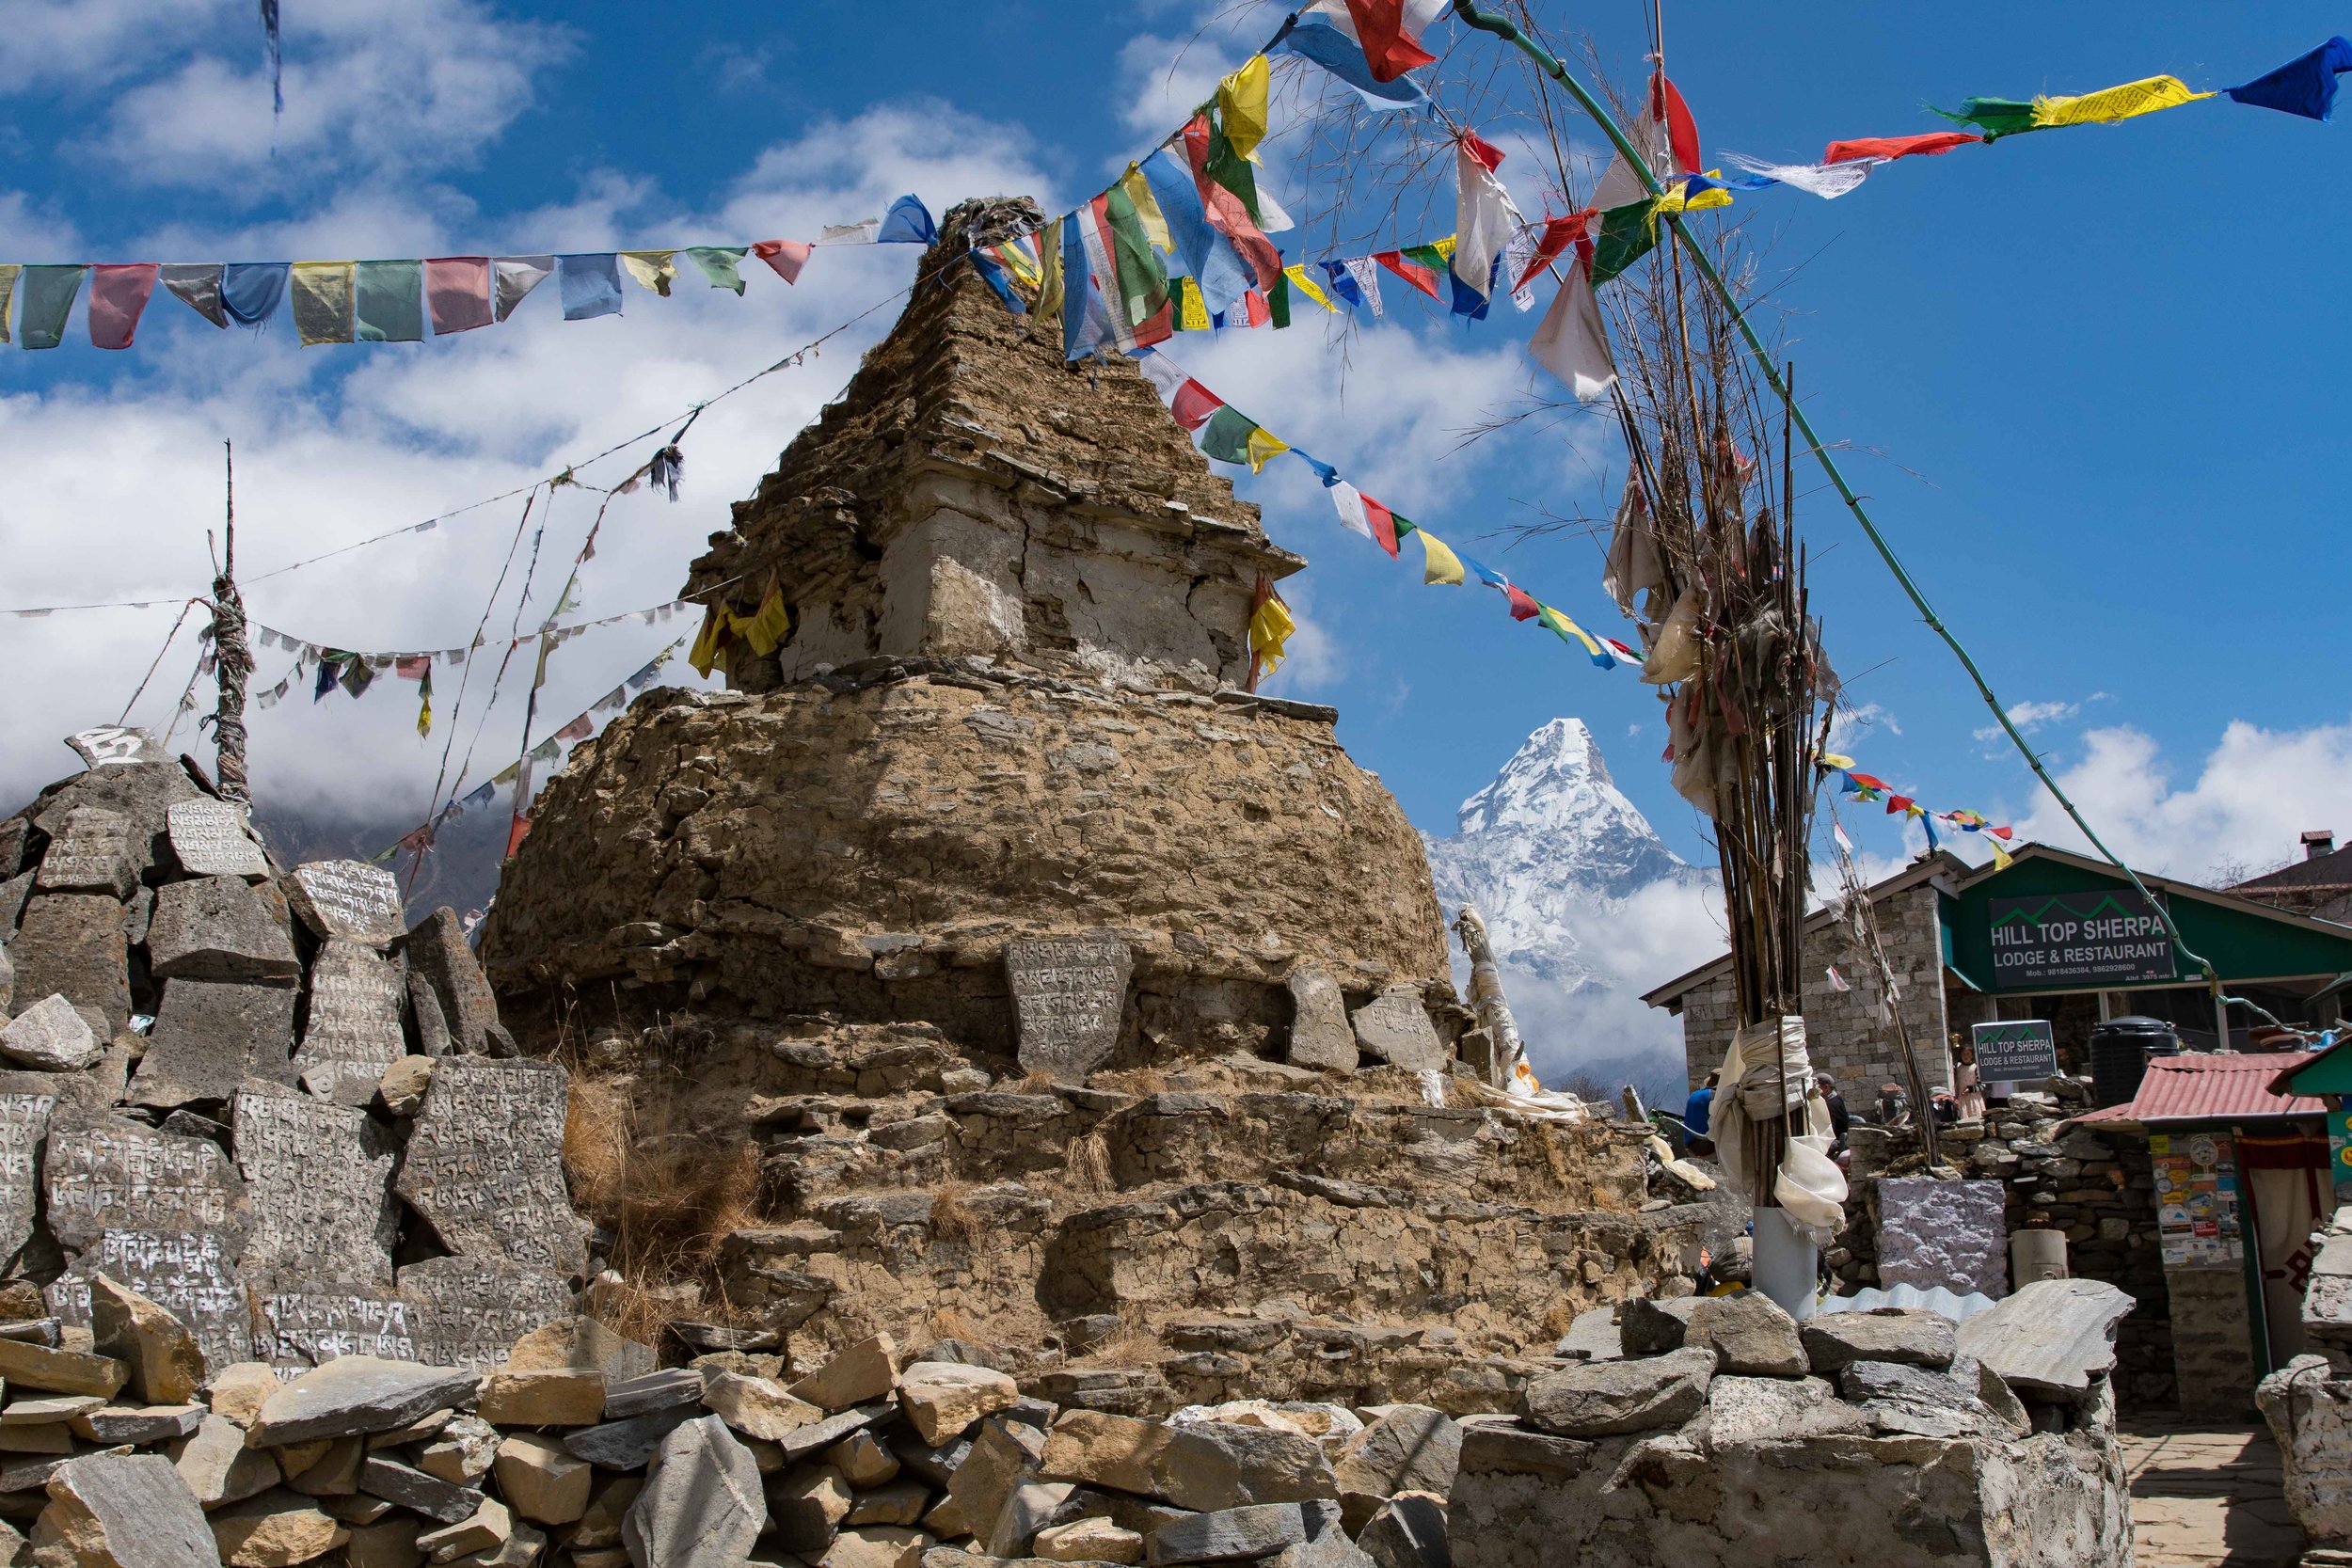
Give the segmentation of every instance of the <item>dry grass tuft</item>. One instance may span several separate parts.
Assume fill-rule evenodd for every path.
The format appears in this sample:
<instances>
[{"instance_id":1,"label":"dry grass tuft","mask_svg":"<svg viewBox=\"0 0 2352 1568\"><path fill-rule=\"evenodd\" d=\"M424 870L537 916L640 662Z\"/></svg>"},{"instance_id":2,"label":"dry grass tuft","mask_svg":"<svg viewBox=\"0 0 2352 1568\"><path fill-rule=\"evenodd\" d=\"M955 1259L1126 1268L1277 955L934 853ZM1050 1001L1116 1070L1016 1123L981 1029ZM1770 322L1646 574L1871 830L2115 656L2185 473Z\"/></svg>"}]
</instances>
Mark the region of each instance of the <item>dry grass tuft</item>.
<instances>
[{"instance_id":1,"label":"dry grass tuft","mask_svg":"<svg viewBox=\"0 0 2352 1568\"><path fill-rule=\"evenodd\" d=\"M979 1221L964 1199L974 1186L969 1180L952 1180L941 1184L934 1192L930 1223L932 1243L968 1247L977 1235Z\"/></svg>"},{"instance_id":2,"label":"dry grass tuft","mask_svg":"<svg viewBox=\"0 0 2352 1568\"><path fill-rule=\"evenodd\" d=\"M1040 1069L1030 1071L1012 1086L1012 1092L1028 1095L1046 1095L1054 1092L1056 1081L1051 1071Z\"/></svg>"},{"instance_id":3,"label":"dry grass tuft","mask_svg":"<svg viewBox=\"0 0 2352 1568\"><path fill-rule=\"evenodd\" d=\"M1109 1146L1099 1125L1071 1146L1065 1173L1073 1192L1088 1195L1100 1195L1112 1191L1115 1185Z\"/></svg>"},{"instance_id":4,"label":"dry grass tuft","mask_svg":"<svg viewBox=\"0 0 2352 1568\"><path fill-rule=\"evenodd\" d=\"M655 1342L684 1308L678 1285L697 1286L704 1306L693 1308L697 1316L726 1317L719 1274L721 1245L728 1233L760 1222L757 1146L689 1125L683 1080L665 1073L632 1077L575 1077L566 1117L564 1154L576 1203L614 1234L610 1264L623 1281L604 1312L612 1327L646 1342Z\"/></svg>"}]
</instances>

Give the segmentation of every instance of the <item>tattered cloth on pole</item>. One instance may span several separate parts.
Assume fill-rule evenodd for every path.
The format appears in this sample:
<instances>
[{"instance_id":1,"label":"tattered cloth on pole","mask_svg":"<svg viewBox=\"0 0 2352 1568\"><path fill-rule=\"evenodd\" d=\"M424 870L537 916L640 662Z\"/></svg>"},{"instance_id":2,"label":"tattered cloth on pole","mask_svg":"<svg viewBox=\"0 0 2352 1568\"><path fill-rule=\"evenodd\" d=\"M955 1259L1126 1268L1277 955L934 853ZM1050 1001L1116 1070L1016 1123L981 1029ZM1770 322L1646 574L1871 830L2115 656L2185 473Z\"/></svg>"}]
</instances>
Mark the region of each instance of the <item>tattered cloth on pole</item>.
<instances>
[{"instance_id":1,"label":"tattered cloth on pole","mask_svg":"<svg viewBox=\"0 0 2352 1568\"><path fill-rule=\"evenodd\" d=\"M1552 304L1529 343L1528 355L1567 387L1581 402L1602 399L1618 380L1605 325L1591 286L1588 268L1581 259L1569 265Z\"/></svg>"},{"instance_id":2,"label":"tattered cloth on pole","mask_svg":"<svg viewBox=\"0 0 2352 1568\"><path fill-rule=\"evenodd\" d=\"M1745 1169L1746 1145L1759 1125L1782 1113L1803 1110L1804 1132L1789 1135L1773 1186L1773 1197L1816 1245L1829 1246L1843 1225L1847 1182L1828 1152L1833 1140L1825 1103L1816 1091L1807 1053L1805 1024L1801 1017L1786 1016L1738 1029L1718 1073L1719 1086L1710 1113L1709 1129L1723 1169L1735 1173Z\"/></svg>"}]
</instances>

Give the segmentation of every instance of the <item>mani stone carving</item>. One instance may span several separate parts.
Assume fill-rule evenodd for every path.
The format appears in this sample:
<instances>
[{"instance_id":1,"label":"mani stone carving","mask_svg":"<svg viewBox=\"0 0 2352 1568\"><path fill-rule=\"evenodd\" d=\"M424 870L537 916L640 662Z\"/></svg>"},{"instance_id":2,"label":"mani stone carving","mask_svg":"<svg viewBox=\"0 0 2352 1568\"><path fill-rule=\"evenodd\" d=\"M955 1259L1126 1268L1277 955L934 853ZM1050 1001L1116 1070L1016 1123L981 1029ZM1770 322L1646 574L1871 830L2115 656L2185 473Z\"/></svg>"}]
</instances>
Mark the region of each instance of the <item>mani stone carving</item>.
<instances>
[{"instance_id":1,"label":"mani stone carving","mask_svg":"<svg viewBox=\"0 0 2352 1568\"><path fill-rule=\"evenodd\" d=\"M385 1069L407 1051L402 1022L405 985L397 968L367 946L349 941L326 942L311 963L301 1043L294 1057L294 1070L310 1091L343 1104L364 1105L373 1098Z\"/></svg>"},{"instance_id":2,"label":"mani stone carving","mask_svg":"<svg viewBox=\"0 0 2352 1568\"><path fill-rule=\"evenodd\" d=\"M244 1177L252 1219L244 1256L248 1270L380 1285L391 1280L390 1249L396 1238L397 1216L389 1195L395 1153L377 1125L361 1110L326 1103L280 1087L248 1086L235 1097L233 1139L237 1164Z\"/></svg>"},{"instance_id":3,"label":"mani stone carving","mask_svg":"<svg viewBox=\"0 0 2352 1568\"><path fill-rule=\"evenodd\" d=\"M145 938L151 971L160 978L291 984L299 980L302 967L267 895L240 877L221 875L169 883L156 891Z\"/></svg>"},{"instance_id":4,"label":"mani stone carving","mask_svg":"<svg viewBox=\"0 0 2352 1568\"><path fill-rule=\"evenodd\" d=\"M1016 940L1008 945L1005 962L1016 1017L1018 1060L1025 1069L1080 1079L1103 1065L1117 1047L1133 961L1129 948L1120 941L1093 938L1036 938Z\"/></svg>"},{"instance_id":5,"label":"mani stone carving","mask_svg":"<svg viewBox=\"0 0 2352 1568\"><path fill-rule=\"evenodd\" d=\"M43 1292L52 1314L65 1323L86 1327L91 1323L90 1278L100 1273L147 1297L180 1318L195 1338L211 1372L253 1357L253 1326L246 1285L220 1232L110 1228Z\"/></svg>"},{"instance_id":6,"label":"mani stone carving","mask_svg":"<svg viewBox=\"0 0 2352 1568\"><path fill-rule=\"evenodd\" d=\"M449 1056L437 1062L400 1165L394 1189L454 1254L504 1259L566 1277L583 1266L587 1224L571 1211L560 1156L568 1094L568 1073L554 1064Z\"/></svg>"},{"instance_id":7,"label":"mani stone carving","mask_svg":"<svg viewBox=\"0 0 2352 1568\"><path fill-rule=\"evenodd\" d=\"M37 1093L0 1093L0 1267L11 1263L30 1239L38 1208L37 1178L39 1156L56 1101L55 1095Z\"/></svg>"},{"instance_id":8,"label":"mani stone carving","mask_svg":"<svg viewBox=\"0 0 2352 1568\"><path fill-rule=\"evenodd\" d=\"M514 1343L526 1334L575 1311L575 1296L565 1280L554 1275L495 1259L453 1257L424 1260L403 1267L398 1274L399 1291L405 1301L418 1357L433 1365L458 1368L489 1368L503 1365Z\"/></svg>"},{"instance_id":9,"label":"mani stone carving","mask_svg":"<svg viewBox=\"0 0 2352 1568\"><path fill-rule=\"evenodd\" d=\"M1352 1015L1352 1024L1363 1053L1395 1066L1419 1070L1443 1070L1448 1061L1447 1052L1431 1022L1419 988L1408 984L1391 986Z\"/></svg>"},{"instance_id":10,"label":"mani stone carving","mask_svg":"<svg viewBox=\"0 0 2352 1568\"><path fill-rule=\"evenodd\" d=\"M97 807L74 807L67 813L62 832L51 842L40 866L35 885L42 892L103 894L118 901L127 900L138 884L141 867L134 847L135 824L128 815Z\"/></svg>"},{"instance_id":11,"label":"mani stone carving","mask_svg":"<svg viewBox=\"0 0 2352 1568\"><path fill-rule=\"evenodd\" d=\"M2008 1292L2004 1184L1997 1180L1947 1181L1925 1178L1889 1178L1878 1182L1881 1284L1888 1288L1907 1283L1924 1291L1941 1286L1961 1296L1974 1291L1997 1299Z\"/></svg>"},{"instance_id":12,"label":"mani stone carving","mask_svg":"<svg viewBox=\"0 0 2352 1568\"><path fill-rule=\"evenodd\" d=\"M1304 964L1294 970L1285 982L1295 1007L1287 1057L1293 1066L1351 1072L1359 1063L1359 1050L1339 984L1321 965Z\"/></svg>"},{"instance_id":13,"label":"mani stone carving","mask_svg":"<svg viewBox=\"0 0 2352 1568\"><path fill-rule=\"evenodd\" d=\"M412 974L422 977L435 994L451 1038L451 1049L459 1053L509 1057L516 1055L516 1044L499 1021L496 998L467 940L460 918L453 910L442 906L408 931L403 950Z\"/></svg>"},{"instance_id":14,"label":"mani stone carving","mask_svg":"<svg viewBox=\"0 0 2352 1568\"><path fill-rule=\"evenodd\" d=\"M127 1095L130 1104L167 1110L203 1101L226 1101L249 1076L283 1082L290 1078L295 991L285 987L175 978L167 982L145 1055Z\"/></svg>"},{"instance_id":15,"label":"mani stone carving","mask_svg":"<svg viewBox=\"0 0 2352 1568\"><path fill-rule=\"evenodd\" d=\"M252 1292L256 1314L254 1356L274 1366L300 1368L352 1354L404 1361L422 1360L411 1328L413 1307L407 1297L390 1288L321 1282L305 1278L276 1277L258 1281Z\"/></svg>"},{"instance_id":16,"label":"mani stone carving","mask_svg":"<svg viewBox=\"0 0 2352 1568\"><path fill-rule=\"evenodd\" d=\"M174 802L166 811L169 845L183 870L192 877L231 876L253 879L266 878L270 872L266 854L249 834L246 809L227 800L203 800Z\"/></svg>"},{"instance_id":17,"label":"mani stone carving","mask_svg":"<svg viewBox=\"0 0 2352 1568\"><path fill-rule=\"evenodd\" d=\"M71 735L66 742L93 769L111 765L144 764L167 759L167 753L151 733L142 728L119 726L103 726Z\"/></svg>"},{"instance_id":18,"label":"mani stone carving","mask_svg":"<svg viewBox=\"0 0 2352 1568\"><path fill-rule=\"evenodd\" d=\"M298 866L287 877L286 891L291 906L311 931L322 939L349 941L378 948L389 946L405 932L405 910L395 878L382 868L356 861L316 862Z\"/></svg>"},{"instance_id":19,"label":"mani stone carving","mask_svg":"<svg viewBox=\"0 0 2352 1568\"><path fill-rule=\"evenodd\" d=\"M72 1250L90 1246L107 1230L208 1230L228 1233L232 1252L241 1246L246 1211L243 1185L226 1154L211 1140L163 1133L127 1119L109 1118L51 1126L41 1164L48 1226L59 1243Z\"/></svg>"}]
</instances>

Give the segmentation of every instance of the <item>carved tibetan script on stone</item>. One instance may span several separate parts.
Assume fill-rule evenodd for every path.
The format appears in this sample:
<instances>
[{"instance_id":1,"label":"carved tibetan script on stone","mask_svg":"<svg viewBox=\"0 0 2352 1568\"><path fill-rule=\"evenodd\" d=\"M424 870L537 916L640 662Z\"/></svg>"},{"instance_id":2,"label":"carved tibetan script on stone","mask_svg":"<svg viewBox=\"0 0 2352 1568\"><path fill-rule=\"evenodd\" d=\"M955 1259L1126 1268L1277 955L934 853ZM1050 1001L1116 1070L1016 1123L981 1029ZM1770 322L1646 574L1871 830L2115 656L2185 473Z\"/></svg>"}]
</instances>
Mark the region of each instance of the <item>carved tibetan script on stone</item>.
<instances>
[{"instance_id":1,"label":"carved tibetan script on stone","mask_svg":"<svg viewBox=\"0 0 2352 1568\"><path fill-rule=\"evenodd\" d=\"M247 1086L234 1100L234 1140L237 1163L245 1177L252 1219L244 1259L249 1269L376 1285L389 1284L397 1219L388 1192L395 1158L390 1145L366 1113L286 1091Z\"/></svg>"},{"instance_id":2,"label":"carved tibetan script on stone","mask_svg":"<svg viewBox=\"0 0 2352 1568\"><path fill-rule=\"evenodd\" d=\"M255 878L267 877L269 868L265 853L247 832L246 808L224 800L202 800L175 802L167 809L167 820L170 847L184 871L196 877L221 875Z\"/></svg>"},{"instance_id":3,"label":"carved tibetan script on stone","mask_svg":"<svg viewBox=\"0 0 2352 1568\"><path fill-rule=\"evenodd\" d=\"M407 1051L401 1015L406 990L397 968L364 944L332 940L325 943L311 965L301 1043L294 1057L294 1072L315 1092L344 1104L364 1105L373 1097L386 1069Z\"/></svg>"},{"instance_id":4,"label":"carved tibetan script on stone","mask_svg":"<svg viewBox=\"0 0 2352 1568\"><path fill-rule=\"evenodd\" d=\"M568 1091L568 1073L553 1064L450 1056L437 1062L396 1178L396 1192L427 1222L448 1248L461 1256L501 1258L565 1276L578 1273L584 1260L586 1224L571 1209L560 1158Z\"/></svg>"},{"instance_id":5,"label":"carved tibetan script on stone","mask_svg":"<svg viewBox=\"0 0 2352 1568\"><path fill-rule=\"evenodd\" d=\"M441 1258L408 1265L398 1272L400 1292L406 1301L419 1357L434 1365L459 1368L489 1368L504 1364L515 1342L528 1333L574 1311L574 1296L566 1281L551 1274L491 1259Z\"/></svg>"},{"instance_id":6,"label":"carved tibetan script on stone","mask_svg":"<svg viewBox=\"0 0 2352 1568\"><path fill-rule=\"evenodd\" d=\"M50 1309L62 1323L87 1326L91 1321L89 1278L100 1273L157 1303L187 1324L213 1372L253 1356L252 1322L245 1284L219 1233L181 1230L109 1230L44 1291Z\"/></svg>"},{"instance_id":7,"label":"carved tibetan script on stone","mask_svg":"<svg viewBox=\"0 0 2352 1568\"><path fill-rule=\"evenodd\" d=\"M351 941L380 949L405 935L405 908L394 877L380 867L355 861L313 862L296 867L288 878L287 894L294 910L314 933L324 939Z\"/></svg>"},{"instance_id":8,"label":"carved tibetan script on stone","mask_svg":"<svg viewBox=\"0 0 2352 1568\"><path fill-rule=\"evenodd\" d=\"M358 1354L394 1360L421 1360L411 1325L412 1306L403 1294L389 1289L298 1280L274 1279L257 1286L253 1293L258 1314L255 1335L255 1357L277 1367L308 1367L343 1355Z\"/></svg>"},{"instance_id":9,"label":"carved tibetan script on stone","mask_svg":"<svg viewBox=\"0 0 2352 1568\"><path fill-rule=\"evenodd\" d=\"M49 1094L0 1093L0 1264L13 1259L30 1239L38 1206L37 1175L38 1157L56 1099Z\"/></svg>"},{"instance_id":10,"label":"carved tibetan script on stone","mask_svg":"<svg viewBox=\"0 0 2352 1568\"><path fill-rule=\"evenodd\" d=\"M108 1119L51 1128L42 1165L49 1226L60 1243L71 1249L89 1246L110 1228L139 1230L205 1230L225 1232L232 1252L240 1248L246 1212L242 1183L222 1149L207 1139L166 1134L130 1121Z\"/></svg>"},{"instance_id":11,"label":"carved tibetan script on stone","mask_svg":"<svg viewBox=\"0 0 2352 1568\"><path fill-rule=\"evenodd\" d=\"M1102 1065L1117 1046L1133 957L1123 942L1092 938L1018 939L1008 945L1006 964L1018 1028L1018 1060L1025 1069L1080 1078Z\"/></svg>"}]
</instances>

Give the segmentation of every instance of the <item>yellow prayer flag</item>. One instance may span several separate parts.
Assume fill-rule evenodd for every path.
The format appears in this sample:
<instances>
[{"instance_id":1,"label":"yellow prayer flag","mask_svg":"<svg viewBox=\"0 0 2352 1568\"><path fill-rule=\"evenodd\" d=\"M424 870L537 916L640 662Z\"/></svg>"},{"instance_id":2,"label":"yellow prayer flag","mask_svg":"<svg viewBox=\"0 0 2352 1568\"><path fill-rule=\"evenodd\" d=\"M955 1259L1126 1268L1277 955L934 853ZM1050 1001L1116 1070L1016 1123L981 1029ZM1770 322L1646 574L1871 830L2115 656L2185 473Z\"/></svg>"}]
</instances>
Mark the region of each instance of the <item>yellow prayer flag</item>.
<instances>
[{"instance_id":1,"label":"yellow prayer flag","mask_svg":"<svg viewBox=\"0 0 2352 1568\"><path fill-rule=\"evenodd\" d=\"M1058 223L1049 223L1038 234L1041 277L1036 304L1030 316L1030 330L1033 334L1041 331L1058 334L1065 302L1064 272Z\"/></svg>"},{"instance_id":2,"label":"yellow prayer flag","mask_svg":"<svg viewBox=\"0 0 2352 1568\"><path fill-rule=\"evenodd\" d=\"M1336 313L1337 308L1324 292L1309 275L1304 264L1288 266L1285 270L1285 276L1294 287L1327 311Z\"/></svg>"},{"instance_id":3,"label":"yellow prayer flag","mask_svg":"<svg viewBox=\"0 0 2352 1568\"><path fill-rule=\"evenodd\" d=\"M636 281L665 298L670 294L670 286L676 277L674 260L675 250L620 251L618 260Z\"/></svg>"},{"instance_id":4,"label":"yellow prayer flag","mask_svg":"<svg viewBox=\"0 0 2352 1568\"><path fill-rule=\"evenodd\" d=\"M1283 661L1285 641L1295 629L1295 623L1280 597L1270 593L1265 601L1254 613L1249 625L1250 649L1260 661L1263 673L1271 674Z\"/></svg>"},{"instance_id":5,"label":"yellow prayer flag","mask_svg":"<svg viewBox=\"0 0 2352 1568\"><path fill-rule=\"evenodd\" d=\"M421 707L416 727L417 733L421 737L428 736L431 728L432 715L431 696L429 689L421 695Z\"/></svg>"},{"instance_id":6,"label":"yellow prayer flag","mask_svg":"<svg viewBox=\"0 0 2352 1568\"><path fill-rule=\"evenodd\" d=\"M707 677L717 661L721 641L727 634L723 619L729 614L723 606L714 604L707 609L703 626L689 652L689 662L699 675Z\"/></svg>"},{"instance_id":7,"label":"yellow prayer flag","mask_svg":"<svg viewBox=\"0 0 2352 1568\"><path fill-rule=\"evenodd\" d=\"M1856 766L1854 759L1850 756L1836 753L1822 752L1819 760L1822 766L1833 768L1851 769Z\"/></svg>"},{"instance_id":8,"label":"yellow prayer flag","mask_svg":"<svg viewBox=\"0 0 2352 1568\"><path fill-rule=\"evenodd\" d=\"M1450 234L1433 243L1433 247L1439 256L1450 261L1455 247L1456 242L1455 236Z\"/></svg>"},{"instance_id":9,"label":"yellow prayer flag","mask_svg":"<svg viewBox=\"0 0 2352 1568\"><path fill-rule=\"evenodd\" d=\"M345 343L355 341L354 261L296 261L291 267L290 303L301 342L306 345Z\"/></svg>"},{"instance_id":10,"label":"yellow prayer flag","mask_svg":"<svg viewBox=\"0 0 2352 1568\"><path fill-rule=\"evenodd\" d=\"M755 654L763 657L772 654L790 632L792 625L791 612L778 587L771 589L755 613L750 617L733 616L730 628L742 636Z\"/></svg>"},{"instance_id":11,"label":"yellow prayer flag","mask_svg":"<svg viewBox=\"0 0 2352 1568\"><path fill-rule=\"evenodd\" d=\"M1177 278L1180 299L1178 331L1201 331L1210 329L1211 318L1197 281L1188 275Z\"/></svg>"},{"instance_id":12,"label":"yellow prayer flag","mask_svg":"<svg viewBox=\"0 0 2352 1568\"><path fill-rule=\"evenodd\" d=\"M1262 427L1253 427L1247 439L1246 453L1253 473L1261 472L1267 462L1277 455L1290 450L1287 444Z\"/></svg>"},{"instance_id":13,"label":"yellow prayer flag","mask_svg":"<svg viewBox=\"0 0 2352 1568\"><path fill-rule=\"evenodd\" d=\"M1424 553L1424 583L1432 585L1461 585L1465 580L1465 570L1459 559L1450 548L1425 529L1417 527L1416 533L1422 543Z\"/></svg>"},{"instance_id":14,"label":"yellow prayer flag","mask_svg":"<svg viewBox=\"0 0 2352 1568\"><path fill-rule=\"evenodd\" d=\"M1119 181L1120 187L1135 209L1146 238L1152 245L1165 254L1173 253L1173 243L1164 214L1137 164L1131 162Z\"/></svg>"},{"instance_id":15,"label":"yellow prayer flag","mask_svg":"<svg viewBox=\"0 0 2352 1568\"><path fill-rule=\"evenodd\" d=\"M2035 98L2032 124L2038 128L2114 122L2213 96L2212 92L2195 92L2174 76L2159 75L2081 95Z\"/></svg>"},{"instance_id":16,"label":"yellow prayer flag","mask_svg":"<svg viewBox=\"0 0 2352 1568\"><path fill-rule=\"evenodd\" d=\"M1575 622L1551 607L1538 603L1539 621L1558 635L1581 643L1590 656L1597 659L1606 657L1597 641Z\"/></svg>"},{"instance_id":17,"label":"yellow prayer flag","mask_svg":"<svg viewBox=\"0 0 2352 1568\"><path fill-rule=\"evenodd\" d=\"M8 322L10 301L23 269L20 263L0 263L0 346L10 342Z\"/></svg>"},{"instance_id":18,"label":"yellow prayer flag","mask_svg":"<svg viewBox=\"0 0 2352 1568\"><path fill-rule=\"evenodd\" d=\"M1999 840L1988 836L1985 841L1991 849L1996 870L2006 870L2010 864L2013 858L2004 847Z\"/></svg>"},{"instance_id":19,"label":"yellow prayer flag","mask_svg":"<svg viewBox=\"0 0 2352 1568\"><path fill-rule=\"evenodd\" d=\"M1236 152L1255 162L1255 148L1267 133L1270 64L1266 56L1260 54L1219 82L1217 100L1223 131Z\"/></svg>"}]
</instances>

